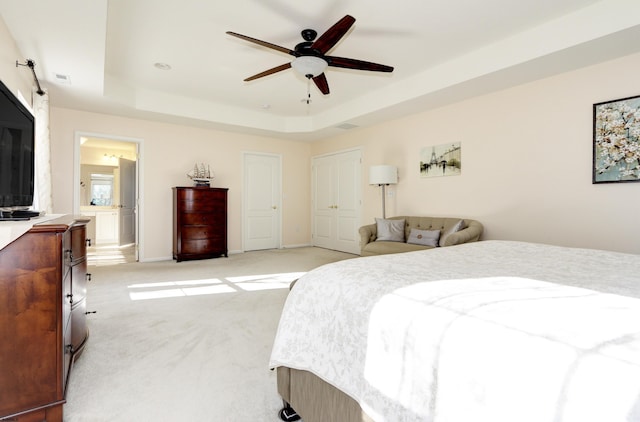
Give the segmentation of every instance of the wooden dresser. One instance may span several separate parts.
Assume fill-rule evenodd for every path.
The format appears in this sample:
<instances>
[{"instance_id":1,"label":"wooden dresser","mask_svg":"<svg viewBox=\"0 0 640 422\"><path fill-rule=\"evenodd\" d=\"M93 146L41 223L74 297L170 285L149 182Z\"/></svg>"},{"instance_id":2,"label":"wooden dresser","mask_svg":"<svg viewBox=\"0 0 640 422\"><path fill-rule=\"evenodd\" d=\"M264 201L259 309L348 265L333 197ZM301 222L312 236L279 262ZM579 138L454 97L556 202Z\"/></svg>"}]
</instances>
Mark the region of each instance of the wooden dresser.
<instances>
[{"instance_id":1,"label":"wooden dresser","mask_svg":"<svg viewBox=\"0 0 640 422\"><path fill-rule=\"evenodd\" d=\"M63 407L68 379L73 362L80 354L88 337L86 319L86 283L87 279L86 244L86 224L88 220L66 216L34 225L24 234L0 250L0 353L0 421L35 421L62 422Z\"/></svg>"},{"instance_id":2,"label":"wooden dresser","mask_svg":"<svg viewBox=\"0 0 640 422\"><path fill-rule=\"evenodd\" d=\"M173 258L179 262L184 260L203 259L223 256L228 256L227 241L227 188L193 187L173 187Z\"/></svg>"}]
</instances>

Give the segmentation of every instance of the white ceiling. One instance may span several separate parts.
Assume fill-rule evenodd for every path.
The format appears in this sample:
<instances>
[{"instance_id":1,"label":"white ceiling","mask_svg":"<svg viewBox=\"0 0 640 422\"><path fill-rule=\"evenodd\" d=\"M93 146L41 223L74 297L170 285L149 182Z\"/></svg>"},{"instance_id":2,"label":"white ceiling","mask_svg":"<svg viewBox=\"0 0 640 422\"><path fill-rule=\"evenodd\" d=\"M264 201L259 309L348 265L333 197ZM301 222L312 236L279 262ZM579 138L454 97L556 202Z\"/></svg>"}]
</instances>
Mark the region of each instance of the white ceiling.
<instances>
[{"instance_id":1,"label":"white ceiling","mask_svg":"<svg viewBox=\"0 0 640 422\"><path fill-rule=\"evenodd\" d=\"M640 45L640 0L408 0L393 2L386 0L334 0L305 2L289 0L245 0L223 1L199 0L0 0L1 15L24 56L15 59L34 59L41 84L49 90L51 106L106 113L310 141L344 132L344 124L362 126L388 119L639 51ZM396 67L392 74L329 68L325 71L332 94L324 96L311 84L311 104L306 106L307 80L291 69L249 82L242 82L247 77L292 60L291 56L226 35L225 31L233 31L291 49L302 40L300 31L309 27L321 34L347 13L356 18L356 23L329 54L375 62ZM168 63L172 70L164 71L153 67L155 63ZM61 83L59 75L67 76L71 83Z\"/></svg>"}]
</instances>

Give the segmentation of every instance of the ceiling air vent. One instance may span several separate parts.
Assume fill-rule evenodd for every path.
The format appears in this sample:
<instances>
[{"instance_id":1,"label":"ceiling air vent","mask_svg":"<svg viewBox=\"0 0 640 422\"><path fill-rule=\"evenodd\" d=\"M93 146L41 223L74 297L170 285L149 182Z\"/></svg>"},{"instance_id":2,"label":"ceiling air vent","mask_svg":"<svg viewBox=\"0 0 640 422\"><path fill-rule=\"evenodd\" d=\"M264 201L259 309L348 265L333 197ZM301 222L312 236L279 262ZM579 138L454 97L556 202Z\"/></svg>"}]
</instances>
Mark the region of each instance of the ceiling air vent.
<instances>
[{"instance_id":1,"label":"ceiling air vent","mask_svg":"<svg viewBox=\"0 0 640 422\"><path fill-rule=\"evenodd\" d=\"M69 85L71 84L70 77L70 76L62 74L54 73L54 81L57 83Z\"/></svg>"},{"instance_id":2,"label":"ceiling air vent","mask_svg":"<svg viewBox=\"0 0 640 422\"><path fill-rule=\"evenodd\" d=\"M357 127L359 126L352 124L348 123L344 123L337 126L335 127L346 130L352 129Z\"/></svg>"}]
</instances>

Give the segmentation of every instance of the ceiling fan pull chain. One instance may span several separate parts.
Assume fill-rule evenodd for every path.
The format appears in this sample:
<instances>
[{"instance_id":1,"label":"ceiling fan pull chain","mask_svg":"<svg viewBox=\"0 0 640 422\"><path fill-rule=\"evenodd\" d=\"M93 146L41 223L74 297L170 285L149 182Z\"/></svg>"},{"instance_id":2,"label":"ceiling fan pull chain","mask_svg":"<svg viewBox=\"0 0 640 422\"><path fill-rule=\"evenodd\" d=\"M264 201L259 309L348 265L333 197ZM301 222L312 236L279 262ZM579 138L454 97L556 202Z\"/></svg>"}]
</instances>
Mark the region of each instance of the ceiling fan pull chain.
<instances>
[{"instance_id":1,"label":"ceiling fan pull chain","mask_svg":"<svg viewBox=\"0 0 640 422\"><path fill-rule=\"evenodd\" d=\"M310 104L312 100L311 101L310 87L310 83L311 79L309 78L306 79L308 80L307 87L307 97L302 99L301 102L305 102L307 105L307 114L311 113L310 112Z\"/></svg>"}]
</instances>

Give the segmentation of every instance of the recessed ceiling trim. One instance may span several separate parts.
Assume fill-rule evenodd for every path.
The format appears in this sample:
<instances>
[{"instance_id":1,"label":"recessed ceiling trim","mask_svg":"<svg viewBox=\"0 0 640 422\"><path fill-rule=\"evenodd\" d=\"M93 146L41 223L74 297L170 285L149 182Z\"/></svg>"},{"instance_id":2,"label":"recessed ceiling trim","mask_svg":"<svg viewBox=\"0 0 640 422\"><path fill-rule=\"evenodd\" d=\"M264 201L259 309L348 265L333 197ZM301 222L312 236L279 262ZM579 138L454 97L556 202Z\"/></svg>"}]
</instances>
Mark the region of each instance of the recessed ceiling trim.
<instances>
[{"instance_id":1,"label":"recessed ceiling trim","mask_svg":"<svg viewBox=\"0 0 640 422\"><path fill-rule=\"evenodd\" d=\"M173 0L149 8L141 7L153 1L122 2L70 0L70 6L61 14L59 4L44 2L30 13L35 0L0 0L1 5L12 5L3 9L2 18L22 55L37 60L51 85L51 106L162 121L175 120L208 127L224 127L239 132L293 138L322 139L325 133L334 134L343 129L336 127L346 122L362 127L480 95L634 53L640 53L640 45L636 41L640 32L640 3L636 0L524 0L517 2L490 0L489 4L510 4L503 14L516 18L513 24L489 28L495 36L464 42L468 49L449 49L445 55L438 49L448 45L445 41L428 38L416 25L423 25L425 5L407 6L409 21L390 23L386 33L379 26L380 13L391 14L392 6L382 12L367 4L370 15L355 1L341 2L337 13L350 12L362 17L354 27L352 42L337 46L336 53L371 60L387 60L376 55L407 38L407 45L422 41L421 49L392 49L398 60L394 76L376 75L354 76L349 70L333 69L336 85L354 90L337 90L329 97L320 96L312 85L313 105L305 108L298 101L305 89L283 91L279 87L289 78L303 79L297 72L272 77L263 84L242 83L237 73L244 69L252 69L258 59L251 49L236 51L223 35L226 25L202 26L204 12L195 17L189 7L172 8ZM290 29L291 22L285 22L281 11L267 5L263 14L252 13L242 14L246 31L254 30L258 22L268 28L276 24ZM196 41L202 39L219 48L218 55L236 54L243 67L229 66L228 60L211 62L202 59L203 47ZM173 51L175 34L156 32L156 23L167 17L194 41L178 44L177 52ZM364 45L355 38L375 31L380 35L376 40L380 48L351 51L347 48ZM281 55L266 52L258 56L261 63L277 65L284 63ZM169 74L158 72L152 65L163 60L168 63L183 63ZM444 3L434 9L434 16L455 16L456 11ZM327 16L308 6L291 4L291 14L303 9L311 16ZM521 12L534 8L548 11L530 20ZM332 20L323 17L310 24L322 31ZM55 73L65 76L73 74L73 87L65 87ZM411 66L420 56L434 56L419 69ZM188 66L185 57L208 63L206 67ZM452 24L452 35L467 33L465 29ZM283 35L273 40L287 46L292 42ZM204 54L206 58L217 57L209 44ZM460 17L467 22L478 17L460 13ZM180 81L164 92L173 76ZM259 107L263 103L272 103L271 111ZM266 37L271 31L255 32ZM300 22L292 22L299 31ZM145 81L142 89L138 81ZM355 10L344 10L351 5Z\"/></svg>"}]
</instances>

